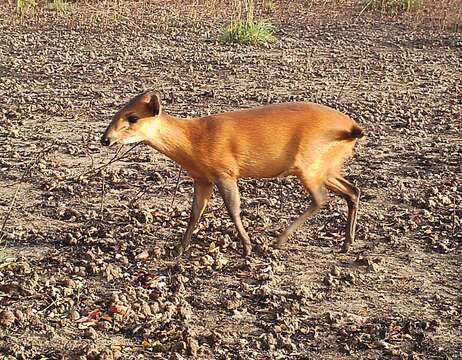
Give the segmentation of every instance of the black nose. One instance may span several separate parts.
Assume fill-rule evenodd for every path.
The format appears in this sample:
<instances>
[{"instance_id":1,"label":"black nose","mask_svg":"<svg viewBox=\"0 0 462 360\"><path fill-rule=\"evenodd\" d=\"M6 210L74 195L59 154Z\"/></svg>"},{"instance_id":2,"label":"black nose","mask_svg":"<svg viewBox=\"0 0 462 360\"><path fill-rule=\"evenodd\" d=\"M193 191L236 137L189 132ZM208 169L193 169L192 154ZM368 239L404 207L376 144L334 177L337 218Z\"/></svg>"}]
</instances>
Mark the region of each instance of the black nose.
<instances>
[{"instance_id":1,"label":"black nose","mask_svg":"<svg viewBox=\"0 0 462 360\"><path fill-rule=\"evenodd\" d=\"M108 146L110 145L110 141L109 138L103 136L101 140L101 144L104 146Z\"/></svg>"}]
</instances>

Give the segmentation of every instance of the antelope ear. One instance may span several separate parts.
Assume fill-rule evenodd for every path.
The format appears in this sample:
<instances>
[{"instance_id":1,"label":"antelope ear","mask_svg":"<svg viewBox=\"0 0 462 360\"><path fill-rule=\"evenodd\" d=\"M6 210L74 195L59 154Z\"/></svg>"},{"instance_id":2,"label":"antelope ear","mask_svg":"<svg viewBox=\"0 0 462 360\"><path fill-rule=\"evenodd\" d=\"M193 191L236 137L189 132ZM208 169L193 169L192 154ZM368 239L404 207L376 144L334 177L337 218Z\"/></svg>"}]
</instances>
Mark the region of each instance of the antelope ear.
<instances>
[{"instance_id":1,"label":"antelope ear","mask_svg":"<svg viewBox=\"0 0 462 360\"><path fill-rule=\"evenodd\" d=\"M149 98L148 105L154 116L155 115L156 116L161 114L162 110L161 98L161 94L157 91L152 91L154 92L149 92Z\"/></svg>"}]
</instances>

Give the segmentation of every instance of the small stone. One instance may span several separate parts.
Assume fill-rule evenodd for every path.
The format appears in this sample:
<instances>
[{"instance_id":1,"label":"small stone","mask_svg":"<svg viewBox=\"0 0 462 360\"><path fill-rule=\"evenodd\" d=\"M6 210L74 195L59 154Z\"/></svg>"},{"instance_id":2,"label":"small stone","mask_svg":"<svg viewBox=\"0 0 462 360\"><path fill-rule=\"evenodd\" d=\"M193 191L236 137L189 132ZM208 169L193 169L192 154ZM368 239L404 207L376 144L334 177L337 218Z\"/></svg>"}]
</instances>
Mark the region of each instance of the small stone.
<instances>
[{"instance_id":1,"label":"small stone","mask_svg":"<svg viewBox=\"0 0 462 360\"><path fill-rule=\"evenodd\" d=\"M97 325L98 329L104 332L105 332L111 329L112 327L111 323L108 321L102 320L104 321L99 321Z\"/></svg>"},{"instance_id":2,"label":"small stone","mask_svg":"<svg viewBox=\"0 0 462 360\"><path fill-rule=\"evenodd\" d=\"M184 360L184 357L179 354L180 353L174 352L171 357L172 360Z\"/></svg>"},{"instance_id":3,"label":"small stone","mask_svg":"<svg viewBox=\"0 0 462 360\"><path fill-rule=\"evenodd\" d=\"M144 315L149 317L153 315L150 307L148 303L147 302L143 302L141 306L141 310Z\"/></svg>"},{"instance_id":4,"label":"small stone","mask_svg":"<svg viewBox=\"0 0 462 360\"><path fill-rule=\"evenodd\" d=\"M75 310L71 310L68 315L68 318L73 321L75 321L79 319L80 318L80 314Z\"/></svg>"},{"instance_id":5,"label":"small stone","mask_svg":"<svg viewBox=\"0 0 462 360\"><path fill-rule=\"evenodd\" d=\"M21 272L27 274L31 273L31 268L28 262L22 262L18 264L18 268L19 272Z\"/></svg>"},{"instance_id":6,"label":"small stone","mask_svg":"<svg viewBox=\"0 0 462 360\"><path fill-rule=\"evenodd\" d=\"M217 270L219 270L221 269L228 264L229 260L227 258L220 254L217 254L214 264L214 268Z\"/></svg>"},{"instance_id":7,"label":"small stone","mask_svg":"<svg viewBox=\"0 0 462 360\"><path fill-rule=\"evenodd\" d=\"M187 349L187 345L186 342L182 341L178 341L174 346L174 351L183 353Z\"/></svg>"},{"instance_id":8,"label":"small stone","mask_svg":"<svg viewBox=\"0 0 462 360\"><path fill-rule=\"evenodd\" d=\"M135 260L143 261L148 259L150 255L148 251L146 250L143 251L135 256Z\"/></svg>"},{"instance_id":9,"label":"small stone","mask_svg":"<svg viewBox=\"0 0 462 360\"><path fill-rule=\"evenodd\" d=\"M74 280L70 279L67 279L63 280L63 285L66 287L71 288L75 288L76 286L76 284Z\"/></svg>"},{"instance_id":10,"label":"small stone","mask_svg":"<svg viewBox=\"0 0 462 360\"><path fill-rule=\"evenodd\" d=\"M369 265L373 262L367 257L364 257L360 255L355 259L355 263L362 266L371 266Z\"/></svg>"},{"instance_id":11,"label":"small stone","mask_svg":"<svg viewBox=\"0 0 462 360\"><path fill-rule=\"evenodd\" d=\"M191 356L195 357L197 355L199 347L199 345L198 341L194 338L190 337L187 342L188 350Z\"/></svg>"},{"instance_id":12,"label":"small stone","mask_svg":"<svg viewBox=\"0 0 462 360\"><path fill-rule=\"evenodd\" d=\"M114 292L111 295L111 303L119 303L121 300L120 301L118 293Z\"/></svg>"},{"instance_id":13,"label":"small stone","mask_svg":"<svg viewBox=\"0 0 462 360\"><path fill-rule=\"evenodd\" d=\"M8 310L5 310L0 313L0 325L4 327L8 327L12 326L15 320L15 316L14 313Z\"/></svg>"},{"instance_id":14,"label":"small stone","mask_svg":"<svg viewBox=\"0 0 462 360\"><path fill-rule=\"evenodd\" d=\"M150 305L150 309L152 314L157 314L159 312L160 308L159 303L157 302L155 302Z\"/></svg>"},{"instance_id":15,"label":"small stone","mask_svg":"<svg viewBox=\"0 0 462 360\"><path fill-rule=\"evenodd\" d=\"M105 349L101 351L98 356L98 360L112 360L114 359L112 350L107 349Z\"/></svg>"},{"instance_id":16,"label":"small stone","mask_svg":"<svg viewBox=\"0 0 462 360\"><path fill-rule=\"evenodd\" d=\"M118 256L118 260L123 266L127 266L129 265L129 261L128 257L124 256L120 256L119 258Z\"/></svg>"},{"instance_id":17,"label":"small stone","mask_svg":"<svg viewBox=\"0 0 462 360\"><path fill-rule=\"evenodd\" d=\"M86 329L85 328L84 336L85 338L93 340L97 338L97 333L95 329L91 327L90 327Z\"/></svg>"},{"instance_id":18,"label":"small stone","mask_svg":"<svg viewBox=\"0 0 462 360\"><path fill-rule=\"evenodd\" d=\"M213 265L214 261L213 257L209 255L204 255L201 259L201 264L204 266L209 266Z\"/></svg>"},{"instance_id":19,"label":"small stone","mask_svg":"<svg viewBox=\"0 0 462 360\"><path fill-rule=\"evenodd\" d=\"M161 257L162 253L162 249L159 247L154 247L152 250L152 254L154 258L158 258L157 259Z\"/></svg>"},{"instance_id":20,"label":"small stone","mask_svg":"<svg viewBox=\"0 0 462 360\"><path fill-rule=\"evenodd\" d=\"M378 340L374 342L375 347L382 349L390 349L390 344L383 340Z\"/></svg>"},{"instance_id":21,"label":"small stone","mask_svg":"<svg viewBox=\"0 0 462 360\"><path fill-rule=\"evenodd\" d=\"M25 320L25 316L23 312L21 310L17 309L16 311L15 309L15 317L17 321L21 322Z\"/></svg>"},{"instance_id":22,"label":"small stone","mask_svg":"<svg viewBox=\"0 0 462 360\"><path fill-rule=\"evenodd\" d=\"M97 349L93 348L89 348L86 353L86 356L88 360L98 360L99 356L99 353Z\"/></svg>"},{"instance_id":23,"label":"small stone","mask_svg":"<svg viewBox=\"0 0 462 360\"><path fill-rule=\"evenodd\" d=\"M122 352L120 350L116 349L117 350L113 350L113 358L114 360L121 359L122 357Z\"/></svg>"},{"instance_id":24,"label":"small stone","mask_svg":"<svg viewBox=\"0 0 462 360\"><path fill-rule=\"evenodd\" d=\"M334 277L331 275L333 274L327 273L324 278L323 281L323 282L325 285L330 287L334 285Z\"/></svg>"},{"instance_id":25,"label":"small stone","mask_svg":"<svg viewBox=\"0 0 462 360\"><path fill-rule=\"evenodd\" d=\"M356 280L355 275L352 273L350 272L345 275L345 280L349 282L350 284L354 284Z\"/></svg>"},{"instance_id":26,"label":"small stone","mask_svg":"<svg viewBox=\"0 0 462 360\"><path fill-rule=\"evenodd\" d=\"M66 241L68 245L72 246L76 245L78 241L77 238L74 237L73 234L69 233L66 236Z\"/></svg>"},{"instance_id":27,"label":"small stone","mask_svg":"<svg viewBox=\"0 0 462 360\"><path fill-rule=\"evenodd\" d=\"M379 265L373 262L368 267L368 269L372 272L377 273L379 270Z\"/></svg>"},{"instance_id":28,"label":"small stone","mask_svg":"<svg viewBox=\"0 0 462 360\"><path fill-rule=\"evenodd\" d=\"M334 265L335 266L332 266L330 273L331 274L336 277L340 276L341 272L339 267Z\"/></svg>"}]
</instances>

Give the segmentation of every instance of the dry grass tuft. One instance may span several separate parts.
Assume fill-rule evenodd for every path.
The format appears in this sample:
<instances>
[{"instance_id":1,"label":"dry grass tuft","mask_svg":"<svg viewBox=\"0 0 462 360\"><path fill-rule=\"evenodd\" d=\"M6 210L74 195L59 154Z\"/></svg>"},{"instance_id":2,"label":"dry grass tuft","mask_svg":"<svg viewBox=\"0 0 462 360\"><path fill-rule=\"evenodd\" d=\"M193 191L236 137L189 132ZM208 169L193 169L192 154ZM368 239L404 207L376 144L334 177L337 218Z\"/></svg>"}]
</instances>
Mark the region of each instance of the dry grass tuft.
<instances>
[{"instance_id":1,"label":"dry grass tuft","mask_svg":"<svg viewBox=\"0 0 462 360\"><path fill-rule=\"evenodd\" d=\"M255 0L235 0L233 6L233 18L230 24L225 29L221 39L221 43L236 43L246 45L262 43L269 43L277 41L274 35L273 36L274 27L270 21L264 20L255 21L255 17L256 5ZM268 11L267 6L269 2L263 2L263 10ZM275 10L275 4L273 0L271 3Z\"/></svg>"}]
</instances>

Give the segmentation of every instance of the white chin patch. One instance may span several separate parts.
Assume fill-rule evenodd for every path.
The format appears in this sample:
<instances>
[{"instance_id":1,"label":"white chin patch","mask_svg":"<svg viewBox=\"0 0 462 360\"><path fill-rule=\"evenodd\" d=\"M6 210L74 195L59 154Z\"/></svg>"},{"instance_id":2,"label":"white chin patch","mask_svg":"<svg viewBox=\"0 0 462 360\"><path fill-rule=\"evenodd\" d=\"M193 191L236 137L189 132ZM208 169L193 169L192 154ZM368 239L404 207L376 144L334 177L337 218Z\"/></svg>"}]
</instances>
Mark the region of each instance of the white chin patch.
<instances>
[{"instance_id":1,"label":"white chin patch","mask_svg":"<svg viewBox=\"0 0 462 360\"><path fill-rule=\"evenodd\" d=\"M121 143L125 145L131 144L143 141L144 140L140 137L136 136L137 137L133 137L127 138L122 140Z\"/></svg>"}]
</instances>

